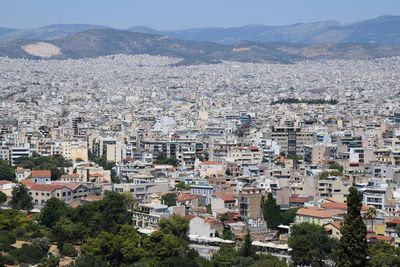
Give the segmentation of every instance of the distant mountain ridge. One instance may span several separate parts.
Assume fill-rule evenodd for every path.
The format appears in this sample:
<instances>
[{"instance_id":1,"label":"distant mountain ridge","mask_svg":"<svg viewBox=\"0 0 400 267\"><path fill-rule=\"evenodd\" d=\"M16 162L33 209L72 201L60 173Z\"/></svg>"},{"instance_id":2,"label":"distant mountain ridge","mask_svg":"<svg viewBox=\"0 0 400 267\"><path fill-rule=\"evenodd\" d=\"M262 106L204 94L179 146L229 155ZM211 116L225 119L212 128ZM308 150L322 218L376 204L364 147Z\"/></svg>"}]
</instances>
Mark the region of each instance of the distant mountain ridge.
<instances>
[{"instance_id":1,"label":"distant mountain ridge","mask_svg":"<svg viewBox=\"0 0 400 267\"><path fill-rule=\"evenodd\" d=\"M268 26L255 24L238 27L224 28L213 27L170 31L161 31L144 26L137 26L127 29L123 29L126 31L169 36L184 40L193 41L201 41L214 42L224 44L234 44L238 42L245 41L268 43L322 44L323 43L376 43L394 45L400 45L400 16L382 16L358 22L347 25L342 25L336 21L325 21L309 23L299 23L291 25L277 26ZM0 42L11 41L19 39L51 40L77 33L89 30L100 29L111 29L111 27L97 25L77 24L56 24L29 30L17 30L4 28L0 28Z\"/></svg>"},{"instance_id":2,"label":"distant mountain ridge","mask_svg":"<svg viewBox=\"0 0 400 267\"><path fill-rule=\"evenodd\" d=\"M6 32L2 34L0 27L0 41L11 41L19 39L44 40L50 40L89 30L96 29L108 29L111 27L97 25L81 24L54 24L30 30L13 30Z\"/></svg>"},{"instance_id":3,"label":"distant mountain ridge","mask_svg":"<svg viewBox=\"0 0 400 267\"><path fill-rule=\"evenodd\" d=\"M377 18L347 25L342 25L334 21L303 23L285 26L266 26L256 24L232 28L208 28L161 32L144 26L138 26L123 30L119 30L104 26L81 24L55 24L31 30L18 30L6 28L0 28L0 56L37 59L48 58L62 59L71 58L86 58L119 54L133 55L140 54L159 55L184 59L182 64L205 63L217 63L223 61L254 62L271 62L290 63L302 60L329 59L365 59L381 57L400 56L400 16L383 16Z\"/></svg>"},{"instance_id":4,"label":"distant mountain ridge","mask_svg":"<svg viewBox=\"0 0 400 267\"><path fill-rule=\"evenodd\" d=\"M280 43L260 43L243 41L233 45L199 41L188 41L166 36L109 29L93 29L46 41L23 39L0 43L0 56L5 56L15 58L39 59L46 58L62 59L73 58L78 59L120 54L132 55L139 54L146 54L182 58L182 64L211 63L218 63L222 61L281 63L291 63L302 60L327 59L341 58L346 59L365 59L379 57L400 56L400 48L381 44L357 44L353 43L341 44L302 44Z\"/></svg>"}]
</instances>

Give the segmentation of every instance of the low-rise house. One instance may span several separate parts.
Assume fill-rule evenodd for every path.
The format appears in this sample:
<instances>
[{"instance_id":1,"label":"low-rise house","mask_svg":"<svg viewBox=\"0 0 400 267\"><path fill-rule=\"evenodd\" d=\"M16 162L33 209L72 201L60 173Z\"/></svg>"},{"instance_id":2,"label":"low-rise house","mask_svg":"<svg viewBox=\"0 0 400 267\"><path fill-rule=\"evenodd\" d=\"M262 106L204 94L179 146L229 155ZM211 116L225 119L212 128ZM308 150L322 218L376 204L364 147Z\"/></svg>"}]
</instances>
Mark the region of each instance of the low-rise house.
<instances>
[{"instance_id":1,"label":"low-rise house","mask_svg":"<svg viewBox=\"0 0 400 267\"><path fill-rule=\"evenodd\" d=\"M195 235L209 237L214 237L216 236L216 232L222 233L223 229L223 226L221 222L213 218L207 217L209 218L204 218L197 216L190 218L189 227L189 234L191 235Z\"/></svg>"},{"instance_id":2,"label":"low-rise house","mask_svg":"<svg viewBox=\"0 0 400 267\"><path fill-rule=\"evenodd\" d=\"M17 181L19 182L25 179L29 178L30 174L31 176L31 171L30 169L26 169L19 167L17 167L15 172Z\"/></svg>"},{"instance_id":3,"label":"low-rise house","mask_svg":"<svg viewBox=\"0 0 400 267\"><path fill-rule=\"evenodd\" d=\"M153 203L140 203L137 210L132 211L132 216L133 224L135 227L142 228L146 228L156 226L159 222L161 218L168 218L170 215L167 205L161 205Z\"/></svg>"},{"instance_id":4,"label":"low-rise house","mask_svg":"<svg viewBox=\"0 0 400 267\"><path fill-rule=\"evenodd\" d=\"M200 196L195 194L183 193L182 193L177 197L176 202L178 206L184 206L187 208L194 207L198 207L199 205L199 200Z\"/></svg>"},{"instance_id":5,"label":"low-rise house","mask_svg":"<svg viewBox=\"0 0 400 267\"><path fill-rule=\"evenodd\" d=\"M228 210L237 210L238 208L238 195L234 193L232 193L216 192L213 196L211 200L211 209L214 211L212 212L217 211L225 209Z\"/></svg>"},{"instance_id":6,"label":"low-rise house","mask_svg":"<svg viewBox=\"0 0 400 267\"><path fill-rule=\"evenodd\" d=\"M32 170L31 177L32 177L32 181L37 184L45 184L50 182L51 180L51 171L49 170Z\"/></svg>"},{"instance_id":7,"label":"low-rise house","mask_svg":"<svg viewBox=\"0 0 400 267\"><path fill-rule=\"evenodd\" d=\"M83 182L79 174L77 173L74 173L70 174L65 174L60 177L60 181L67 182Z\"/></svg>"},{"instance_id":8,"label":"low-rise house","mask_svg":"<svg viewBox=\"0 0 400 267\"><path fill-rule=\"evenodd\" d=\"M334 217L338 217L342 216L345 212L344 210L338 209L328 209L316 207L309 207L305 208L301 208L297 210L295 219L295 223L301 223L305 222L317 224L322 226L327 224L334 220L333 216Z\"/></svg>"},{"instance_id":9,"label":"low-rise house","mask_svg":"<svg viewBox=\"0 0 400 267\"><path fill-rule=\"evenodd\" d=\"M12 196L12 192L13 190L16 186L16 184L10 181L6 180L0 180L0 192L2 192L8 196L8 197Z\"/></svg>"},{"instance_id":10,"label":"low-rise house","mask_svg":"<svg viewBox=\"0 0 400 267\"><path fill-rule=\"evenodd\" d=\"M57 198L67 203L71 202L73 199L82 198L89 197L87 196L100 193L100 188L92 185L88 185L80 183L65 183L60 181L44 184L34 183L29 179L22 182L27 186L29 194L32 198L32 201L35 207L40 209L44 206L47 200L53 197Z\"/></svg>"}]
</instances>

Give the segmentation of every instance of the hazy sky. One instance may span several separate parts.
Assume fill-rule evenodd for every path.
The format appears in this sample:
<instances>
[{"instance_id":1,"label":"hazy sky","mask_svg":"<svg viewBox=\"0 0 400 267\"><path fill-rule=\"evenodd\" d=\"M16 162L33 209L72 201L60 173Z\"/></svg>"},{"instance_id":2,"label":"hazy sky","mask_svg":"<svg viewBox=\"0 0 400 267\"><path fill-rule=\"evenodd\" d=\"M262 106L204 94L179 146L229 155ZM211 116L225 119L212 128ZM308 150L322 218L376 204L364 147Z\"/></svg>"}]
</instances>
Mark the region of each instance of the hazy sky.
<instances>
[{"instance_id":1,"label":"hazy sky","mask_svg":"<svg viewBox=\"0 0 400 267\"><path fill-rule=\"evenodd\" d=\"M336 20L347 23L383 15L400 15L400 0L0 0L0 26L18 28L31 28L58 23L78 23L106 25L118 28L126 28L138 25L143 25L163 30L215 26L226 27L257 23L268 25L278 25L326 20Z\"/></svg>"}]
</instances>

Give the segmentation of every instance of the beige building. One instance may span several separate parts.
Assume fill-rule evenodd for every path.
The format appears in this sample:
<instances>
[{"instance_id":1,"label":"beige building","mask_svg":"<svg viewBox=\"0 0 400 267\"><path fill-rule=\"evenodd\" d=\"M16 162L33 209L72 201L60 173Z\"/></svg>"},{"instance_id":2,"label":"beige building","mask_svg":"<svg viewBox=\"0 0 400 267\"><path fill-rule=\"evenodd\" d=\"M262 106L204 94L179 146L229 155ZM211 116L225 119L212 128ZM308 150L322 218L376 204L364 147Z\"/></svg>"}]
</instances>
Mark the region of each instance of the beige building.
<instances>
[{"instance_id":1,"label":"beige building","mask_svg":"<svg viewBox=\"0 0 400 267\"><path fill-rule=\"evenodd\" d=\"M236 163L240 166L247 165L256 165L262 163L263 157L263 153L258 147L252 146L250 147L235 147L228 150L228 156L227 154L228 161L231 161Z\"/></svg>"},{"instance_id":2,"label":"beige building","mask_svg":"<svg viewBox=\"0 0 400 267\"><path fill-rule=\"evenodd\" d=\"M318 199L324 199L329 198L334 200L338 202L343 202L346 200L346 196L348 193L349 181L347 180L344 181L341 177L335 176L328 176L327 179L323 180L319 179L318 182L318 187L317 193L318 195Z\"/></svg>"},{"instance_id":3,"label":"beige building","mask_svg":"<svg viewBox=\"0 0 400 267\"><path fill-rule=\"evenodd\" d=\"M65 141L61 143L61 154L64 158L72 160L75 160L80 159L84 161L88 161L88 149L86 144L78 142Z\"/></svg>"},{"instance_id":4,"label":"beige building","mask_svg":"<svg viewBox=\"0 0 400 267\"><path fill-rule=\"evenodd\" d=\"M242 220L253 227L259 227L265 224L262 214L261 207L261 202L263 193L260 189L254 188L244 188L239 194L239 212Z\"/></svg>"},{"instance_id":5,"label":"beige building","mask_svg":"<svg viewBox=\"0 0 400 267\"><path fill-rule=\"evenodd\" d=\"M119 143L115 143L117 144L111 144L107 145L106 155L107 161L116 162L120 162L122 159L122 145Z\"/></svg>"},{"instance_id":6,"label":"beige building","mask_svg":"<svg viewBox=\"0 0 400 267\"><path fill-rule=\"evenodd\" d=\"M294 127L282 126L280 127L272 127L270 132L268 132L264 138L270 139L277 142L277 144L281 147L280 151L288 154L295 155L303 155L304 151L303 149L305 145L314 143L316 139L316 134L312 132L308 132L299 127Z\"/></svg>"},{"instance_id":7,"label":"beige building","mask_svg":"<svg viewBox=\"0 0 400 267\"><path fill-rule=\"evenodd\" d=\"M323 226L333 221L333 216L339 216L345 213L345 211L338 209L327 209L316 207L309 207L305 208L302 208L298 209L296 215L295 219L295 223L302 223L304 222L317 224Z\"/></svg>"}]
</instances>

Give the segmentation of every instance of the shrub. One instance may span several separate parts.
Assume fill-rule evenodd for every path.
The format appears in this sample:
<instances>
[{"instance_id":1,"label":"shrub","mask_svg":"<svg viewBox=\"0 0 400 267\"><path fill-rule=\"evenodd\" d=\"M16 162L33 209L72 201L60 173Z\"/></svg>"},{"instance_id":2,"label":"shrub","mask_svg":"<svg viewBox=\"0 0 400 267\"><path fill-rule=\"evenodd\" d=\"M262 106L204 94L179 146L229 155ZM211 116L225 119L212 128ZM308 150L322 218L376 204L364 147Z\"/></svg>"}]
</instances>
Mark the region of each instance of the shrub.
<instances>
[{"instance_id":1,"label":"shrub","mask_svg":"<svg viewBox=\"0 0 400 267\"><path fill-rule=\"evenodd\" d=\"M76 257L77 255L77 253L74 246L70 243L64 243L62 248L61 250L61 254L64 256L72 257Z\"/></svg>"}]
</instances>

